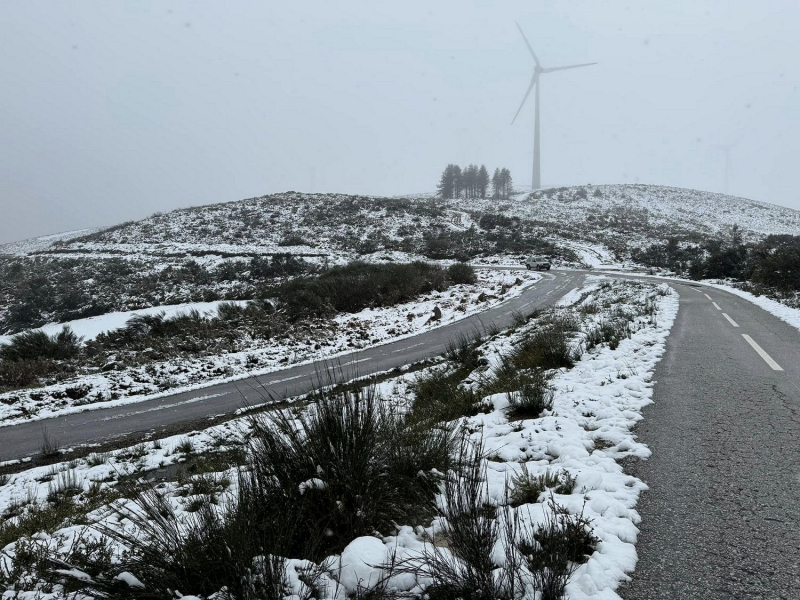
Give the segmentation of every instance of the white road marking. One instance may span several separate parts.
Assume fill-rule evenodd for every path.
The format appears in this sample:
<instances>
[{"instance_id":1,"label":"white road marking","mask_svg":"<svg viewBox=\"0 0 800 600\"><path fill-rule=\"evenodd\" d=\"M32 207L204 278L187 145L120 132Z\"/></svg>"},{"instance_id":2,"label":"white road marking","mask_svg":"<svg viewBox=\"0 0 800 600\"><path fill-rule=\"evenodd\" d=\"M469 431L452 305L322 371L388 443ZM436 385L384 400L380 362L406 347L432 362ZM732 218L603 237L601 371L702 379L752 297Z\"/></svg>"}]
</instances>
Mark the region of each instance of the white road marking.
<instances>
[{"instance_id":1,"label":"white road marking","mask_svg":"<svg viewBox=\"0 0 800 600\"><path fill-rule=\"evenodd\" d=\"M108 421L142 414L172 408L205 400L221 396L227 395L227 393L217 393L219 394L214 394L202 396L182 401L167 404L163 404L150 408L133 411L102 418L101 421Z\"/></svg>"},{"instance_id":2,"label":"white road marking","mask_svg":"<svg viewBox=\"0 0 800 600\"><path fill-rule=\"evenodd\" d=\"M772 369L776 371L784 371L777 362L772 359L767 352L762 349L750 336L746 334L742 334L745 339L751 346Z\"/></svg>"},{"instance_id":3,"label":"white road marking","mask_svg":"<svg viewBox=\"0 0 800 600\"><path fill-rule=\"evenodd\" d=\"M729 315L723 312L723 315L728 321L732 326L738 328L739 326Z\"/></svg>"},{"instance_id":4,"label":"white road marking","mask_svg":"<svg viewBox=\"0 0 800 600\"><path fill-rule=\"evenodd\" d=\"M397 353L406 351L419 346L424 345L424 341L413 345L407 346L406 346L397 350L392 351L392 353Z\"/></svg>"},{"instance_id":5,"label":"white road marking","mask_svg":"<svg viewBox=\"0 0 800 600\"><path fill-rule=\"evenodd\" d=\"M367 358L363 359L350 361L346 363L343 363L338 366L342 366L342 367L364 362L371 360L371 358Z\"/></svg>"},{"instance_id":6,"label":"white road marking","mask_svg":"<svg viewBox=\"0 0 800 600\"><path fill-rule=\"evenodd\" d=\"M712 298L706 293L703 294L707 299L712 300Z\"/></svg>"},{"instance_id":7,"label":"white road marking","mask_svg":"<svg viewBox=\"0 0 800 600\"><path fill-rule=\"evenodd\" d=\"M717 310L721 310L720 306L715 302L712 301L712 303Z\"/></svg>"},{"instance_id":8,"label":"white road marking","mask_svg":"<svg viewBox=\"0 0 800 600\"><path fill-rule=\"evenodd\" d=\"M305 375L299 375L290 377L287 378L274 380L267 382L267 385L271 385L277 383L279 383L296 379L303 377Z\"/></svg>"}]
</instances>

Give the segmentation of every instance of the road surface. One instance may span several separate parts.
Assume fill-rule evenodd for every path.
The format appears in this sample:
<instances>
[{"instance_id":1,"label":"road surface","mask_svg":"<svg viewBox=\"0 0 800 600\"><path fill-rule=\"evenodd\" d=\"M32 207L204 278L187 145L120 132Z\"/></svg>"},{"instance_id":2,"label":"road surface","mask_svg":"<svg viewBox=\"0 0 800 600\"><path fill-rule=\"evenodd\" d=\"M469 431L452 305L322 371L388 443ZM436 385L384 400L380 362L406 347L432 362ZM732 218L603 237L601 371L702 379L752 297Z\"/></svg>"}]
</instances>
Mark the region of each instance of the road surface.
<instances>
[{"instance_id":1,"label":"road surface","mask_svg":"<svg viewBox=\"0 0 800 600\"><path fill-rule=\"evenodd\" d=\"M654 452L648 460L633 463L626 470L651 486L636 505L642 519L637 547L639 561L629 584L617 591L624 600L675 599L800 599L800 332L743 298L711 288L670 283L681 295L679 313L668 340L666 354L655 370L654 403L644 409L644 417L634 432Z\"/></svg>"},{"instance_id":2,"label":"road surface","mask_svg":"<svg viewBox=\"0 0 800 600\"><path fill-rule=\"evenodd\" d=\"M0 462L30 456L38 452L42 445L44 430L62 449L80 445L102 443L138 432L156 434L168 427L183 422L195 422L206 417L233 412L245 406L264 402L264 396L280 398L310 391L319 365L305 364L260 376L257 381L247 379L210 386L157 399L10 426L0 427ZM334 364L340 364L346 373L352 372L362 376L383 372L428 358L442 355L448 342L460 333L471 333L493 323L502 328L511 325L515 310L528 314L536 308L551 304L581 283L584 274L577 272L543 273L543 279L517 296L492 309L409 338L336 358Z\"/></svg>"}]
</instances>

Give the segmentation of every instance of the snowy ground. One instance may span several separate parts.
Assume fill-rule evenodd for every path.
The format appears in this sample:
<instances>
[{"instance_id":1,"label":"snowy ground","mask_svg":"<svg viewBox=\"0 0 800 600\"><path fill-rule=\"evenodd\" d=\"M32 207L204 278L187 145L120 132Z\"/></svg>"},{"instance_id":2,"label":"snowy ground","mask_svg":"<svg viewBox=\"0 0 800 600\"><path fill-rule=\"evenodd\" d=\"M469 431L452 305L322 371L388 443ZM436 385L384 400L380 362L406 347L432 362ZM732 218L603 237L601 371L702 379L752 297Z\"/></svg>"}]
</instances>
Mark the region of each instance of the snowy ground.
<instances>
[{"instance_id":1,"label":"snowy ground","mask_svg":"<svg viewBox=\"0 0 800 600\"><path fill-rule=\"evenodd\" d=\"M66 326L72 329L75 334L83 338L83 341L93 340L101 333L124 327L127 322L131 317L139 315L156 315L162 312L167 319L195 310L204 315L215 314L219 305L223 303L235 303L241 305L246 305L248 301L215 301L213 302L199 302L153 307L129 311L123 311L107 313L103 315L59 323L49 323L37 328L52 336L57 333ZM14 336L12 335L0 336L0 344L7 344Z\"/></svg>"},{"instance_id":2,"label":"snowy ground","mask_svg":"<svg viewBox=\"0 0 800 600\"><path fill-rule=\"evenodd\" d=\"M65 242L77 237L97 232L98 228L91 228L53 234L5 244L0 244L0 255L26 255L30 253L46 249L56 242Z\"/></svg>"},{"instance_id":3,"label":"snowy ground","mask_svg":"<svg viewBox=\"0 0 800 600\"><path fill-rule=\"evenodd\" d=\"M188 359L182 358L153 362L143 366L116 371L88 373L58 384L0 394L0 426L146 400L254 375L264 374L294 365L326 359L357 350L411 336L485 310L515 296L540 279L541 275L531 272L506 273L490 270L477 270L478 282L473 285L456 285L443 292L434 292L413 302L390 307L367 309L355 314L341 314L315 332L280 340L255 340L246 351ZM78 331L92 333L110 323L121 323L123 312L73 323ZM439 321L430 320L436 305L443 315ZM146 312L169 308L175 314L182 312L176 307L157 307Z\"/></svg>"},{"instance_id":4,"label":"snowy ground","mask_svg":"<svg viewBox=\"0 0 800 600\"><path fill-rule=\"evenodd\" d=\"M631 326L632 334L614 349L603 343L584 353L573 368L560 370L553 381L555 388L554 408L536 419L508 420L506 393L489 396L493 411L466 419L464 423L474 439L481 439L489 454L487 467L489 502L503 504L508 479L525 467L533 475L562 469L577 478L574 493L555 495L556 501L574 514L583 510L600 541L589 561L579 567L567 588L569 599L618 599L614 591L635 567L639 516L634 507L645 483L625 474L619 460L628 456L649 457L650 450L636 440L631 429L641 417L641 409L652 401L652 372L665 351L666 340L678 310L678 296L664 284L610 281L593 276L586 287L567 298L581 318L581 331L572 341L582 345L586 334L615 311L627 311L636 315ZM81 503L92 488L112 489L121 474L141 472L186 459L186 439L191 440L192 452L230 449L227 445L245 426L243 421L234 421L183 437L174 437L99 456L26 471L11 476L0 488L0 514L18 515L37 501L44 501L54 482L68 475L83 492L75 497ZM379 578L381 569L375 568L395 550L399 559L418 556L442 522L437 520L426 530L402 526L394 536L357 538L337 557L330 557L330 598L337 598ZM193 499L191 481L167 483L163 489L175 510L186 518ZM497 335L484 345L481 352L490 359L490 371L525 331L519 330L509 335ZM82 525L36 534L37 541L66 549L86 530ZM380 393L389 402L406 403L413 375L405 375L380 384ZM542 523L548 508L540 501L514 508L523 522ZM399 575L392 582L402 589L413 589L419 582ZM302 562L289 560L287 576L300 588L294 569ZM101 509L88 516L111 525ZM13 543L1 551L9 559L14 559ZM233 472L216 474L235 482ZM587 306L601 307L600 311L581 309ZM651 306L650 314L641 313L644 306ZM13 592L5 592L3 599L15 597ZM18 597L33 600L33 592ZM536 327L535 320L524 327ZM46 600L51 594L37 596Z\"/></svg>"}]
</instances>

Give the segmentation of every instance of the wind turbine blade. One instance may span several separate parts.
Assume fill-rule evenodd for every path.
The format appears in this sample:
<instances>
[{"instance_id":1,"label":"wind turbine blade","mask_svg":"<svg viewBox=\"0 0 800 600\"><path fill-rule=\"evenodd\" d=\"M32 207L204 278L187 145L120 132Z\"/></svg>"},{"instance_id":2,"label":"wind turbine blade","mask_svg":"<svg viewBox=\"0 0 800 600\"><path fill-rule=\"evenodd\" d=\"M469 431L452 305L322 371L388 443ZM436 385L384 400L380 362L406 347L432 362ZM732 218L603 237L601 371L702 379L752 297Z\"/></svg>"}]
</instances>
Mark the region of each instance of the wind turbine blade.
<instances>
[{"instance_id":1,"label":"wind turbine blade","mask_svg":"<svg viewBox=\"0 0 800 600\"><path fill-rule=\"evenodd\" d=\"M529 50L535 62L536 66L541 66L539 60L532 47L520 26L518 22L515 21L516 24Z\"/></svg>"},{"instance_id":2,"label":"wind turbine blade","mask_svg":"<svg viewBox=\"0 0 800 600\"><path fill-rule=\"evenodd\" d=\"M587 63L571 65L558 67L545 68L541 71L544 73L547 73L564 70L577 68L594 65L599 63L594 62L592 63Z\"/></svg>"},{"instance_id":3,"label":"wind turbine blade","mask_svg":"<svg viewBox=\"0 0 800 600\"><path fill-rule=\"evenodd\" d=\"M517 112L512 120L512 126L523 107L531 91L538 80L538 74L534 73L528 88L525 94Z\"/></svg>"}]
</instances>

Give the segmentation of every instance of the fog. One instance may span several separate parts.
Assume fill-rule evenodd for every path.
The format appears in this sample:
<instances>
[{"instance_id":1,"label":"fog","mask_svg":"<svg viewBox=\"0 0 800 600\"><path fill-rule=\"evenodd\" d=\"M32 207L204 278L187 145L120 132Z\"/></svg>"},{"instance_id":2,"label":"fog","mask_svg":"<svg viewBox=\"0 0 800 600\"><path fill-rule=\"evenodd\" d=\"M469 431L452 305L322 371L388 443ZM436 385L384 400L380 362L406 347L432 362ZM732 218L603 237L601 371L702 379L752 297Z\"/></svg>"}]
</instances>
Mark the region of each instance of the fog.
<instances>
[{"instance_id":1,"label":"fog","mask_svg":"<svg viewBox=\"0 0 800 600\"><path fill-rule=\"evenodd\" d=\"M27 2L5 2L0 9L0 73L5 91L0 97L0 243L60 231L111 224L182 206L213 203L287 190L391 195L434 191L441 170L449 162L508 166L517 184L530 185L533 119L532 97L512 127L511 122L531 77L533 62L513 21L518 21L545 66L597 61L595 66L545 75L541 87L542 185L636 182L725 191L725 154L715 146L732 144L730 193L800 209L796 180L800 132L798 81L800 6L791 0L764 3L685 0L657 3L576 1L474 2L243 2Z\"/></svg>"}]
</instances>

